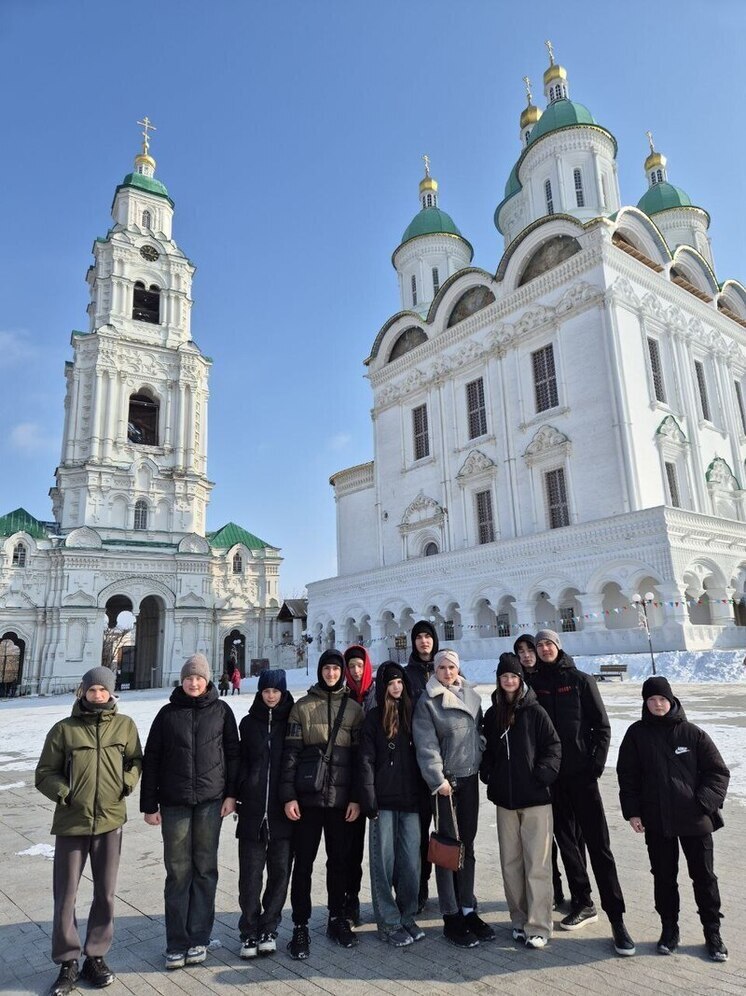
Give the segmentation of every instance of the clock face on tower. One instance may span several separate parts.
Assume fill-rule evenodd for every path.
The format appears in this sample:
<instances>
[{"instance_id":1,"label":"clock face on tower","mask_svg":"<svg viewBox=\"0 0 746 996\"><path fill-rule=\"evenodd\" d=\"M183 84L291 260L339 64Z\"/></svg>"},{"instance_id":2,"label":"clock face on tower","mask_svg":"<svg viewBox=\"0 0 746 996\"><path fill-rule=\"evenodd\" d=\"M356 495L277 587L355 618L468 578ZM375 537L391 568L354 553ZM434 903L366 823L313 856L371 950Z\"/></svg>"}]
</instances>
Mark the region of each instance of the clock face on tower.
<instances>
[{"instance_id":1,"label":"clock face on tower","mask_svg":"<svg viewBox=\"0 0 746 996\"><path fill-rule=\"evenodd\" d=\"M145 259L149 261L156 261L159 257L159 253L153 246L149 245L145 245L140 248L140 255Z\"/></svg>"}]
</instances>

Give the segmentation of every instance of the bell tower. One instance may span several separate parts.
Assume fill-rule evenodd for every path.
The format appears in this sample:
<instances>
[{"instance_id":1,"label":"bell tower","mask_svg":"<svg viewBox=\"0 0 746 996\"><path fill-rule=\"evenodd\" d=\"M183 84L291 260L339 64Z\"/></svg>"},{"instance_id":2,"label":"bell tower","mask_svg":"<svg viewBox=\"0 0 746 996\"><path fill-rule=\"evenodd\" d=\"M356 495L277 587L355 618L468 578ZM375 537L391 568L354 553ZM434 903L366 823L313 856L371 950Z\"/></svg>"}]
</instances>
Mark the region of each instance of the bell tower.
<instances>
[{"instance_id":1,"label":"bell tower","mask_svg":"<svg viewBox=\"0 0 746 996\"><path fill-rule=\"evenodd\" d=\"M156 128L146 116L142 121L142 146L133 167L116 189L112 206L113 227L93 244L94 261L86 276L90 291L88 330L72 332L73 361L66 364L65 415L61 458L51 495L54 514L64 534L85 525L97 531L104 541L177 542L186 532L204 535L207 507L212 486L207 477L207 417L209 358L203 356L191 337L191 285L195 268L172 238L174 204L164 184L155 177L156 163L150 152L150 134Z\"/></svg>"}]
</instances>

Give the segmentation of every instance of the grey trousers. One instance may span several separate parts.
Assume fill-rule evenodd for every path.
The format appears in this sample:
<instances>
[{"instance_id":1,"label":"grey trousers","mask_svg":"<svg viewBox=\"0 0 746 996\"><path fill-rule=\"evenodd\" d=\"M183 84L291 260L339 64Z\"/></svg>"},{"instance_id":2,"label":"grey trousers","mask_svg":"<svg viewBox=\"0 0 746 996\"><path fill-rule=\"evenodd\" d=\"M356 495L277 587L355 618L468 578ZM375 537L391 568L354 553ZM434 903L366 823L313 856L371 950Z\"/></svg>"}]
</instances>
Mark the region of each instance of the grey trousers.
<instances>
[{"instance_id":1,"label":"grey trousers","mask_svg":"<svg viewBox=\"0 0 746 996\"><path fill-rule=\"evenodd\" d=\"M102 957L109 951L113 937L114 901L121 850L122 831L121 827L106 833L84 836L57 835L56 840L53 869L53 887L54 909L52 940L52 958L55 963L78 959L83 951L91 957ZM80 879L87 860L89 860L94 892L92 904L88 916L85 945L81 948L76 912L76 900Z\"/></svg>"},{"instance_id":2,"label":"grey trousers","mask_svg":"<svg viewBox=\"0 0 746 996\"><path fill-rule=\"evenodd\" d=\"M516 810L497 807L497 826L503 883L513 929L523 929L528 937L539 935L548 940L552 933L552 911L553 899L551 855L553 830L552 807L548 804Z\"/></svg>"}]
</instances>

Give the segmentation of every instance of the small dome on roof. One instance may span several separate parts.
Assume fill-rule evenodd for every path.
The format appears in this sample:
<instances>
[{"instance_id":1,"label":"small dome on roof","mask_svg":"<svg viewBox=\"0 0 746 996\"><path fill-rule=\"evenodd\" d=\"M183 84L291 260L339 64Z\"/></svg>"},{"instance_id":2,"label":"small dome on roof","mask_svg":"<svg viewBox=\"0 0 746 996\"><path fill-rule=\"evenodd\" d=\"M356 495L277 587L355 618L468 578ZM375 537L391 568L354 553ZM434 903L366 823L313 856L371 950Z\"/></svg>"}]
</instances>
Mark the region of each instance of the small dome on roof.
<instances>
[{"instance_id":1,"label":"small dome on roof","mask_svg":"<svg viewBox=\"0 0 746 996\"><path fill-rule=\"evenodd\" d=\"M639 200L637 207L649 216L668 209L694 206L688 195L681 189L667 182L660 182L652 185Z\"/></svg>"},{"instance_id":2,"label":"small dome on roof","mask_svg":"<svg viewBox=\"0 0 746 996\"><path fill-rule=\"evenodd\" d=\"M581 104L567 99L561 99L550 103L533 129L528 142L529 146L533 145L538 138L558 129L576 125L596 125L597 123L588 108Z\"/></svg>"},{"instance_id":3,"label":"small dome on roof","mask_svg":"<svg viewBox=\"0 0 746 996\"><path fill-rule=\"evenodd\" d=\"M402 244L418 236L443 233L455 235L463 238L461 233L449 215L437 207L428 207L419 211L405 231L401 239Z\"/></svg>"}]
</instances>

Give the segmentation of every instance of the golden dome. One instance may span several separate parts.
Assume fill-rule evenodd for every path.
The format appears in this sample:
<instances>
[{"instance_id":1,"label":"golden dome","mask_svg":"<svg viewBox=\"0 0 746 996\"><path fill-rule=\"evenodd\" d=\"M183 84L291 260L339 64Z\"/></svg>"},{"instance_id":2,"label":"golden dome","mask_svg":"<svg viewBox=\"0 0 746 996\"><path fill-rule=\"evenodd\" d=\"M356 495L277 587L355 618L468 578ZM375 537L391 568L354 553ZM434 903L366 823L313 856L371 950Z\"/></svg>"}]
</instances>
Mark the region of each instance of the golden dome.
<instances>
[{"instance_id":1,"label":"golden dome","mask_svg":"<svg viewBox=\"0 0 746 996\"><path fill-rule=\"evenodd\" d=\"M540 120L542 112L539 108L531 104L529 104L522 112L520 118L520 127L522 129L530 125L533 126Z\"/></svg>"},{"instance_id":2,"label":"golden dome","mask_svg":"<svg viewBox=\"0 0 746 996\"><path fill-rule=\"evenodd\" d=\"M141 153L136 156L134 161L135 167L142 165L148 166L153 170L155 170L156 164L155 160L150 155L145 153Z\"/></svg>"},{"instance_id":3,"label":"golden dome","mask_svg":"<svg viewBox=\"0 0 746 996\"><path fill-rule=\"evenodd\" d=\"M436 180L427 174L420 182L419 187L420 194L428 191L437 192L438 188L438 184Z\"/></svg>"},{"instance_id":4,"label":"golden dome","mask_svg":"<svg viewBox=\"0 0 746 996\"><path fill-rule=\"evenodd\" d=\"M557 64L551 64L545 71L543 75L544 86L556 80L567 80L567 72L565 68Z\"/></svg>"},{"instance_id":5,"label":"golden dome","mask_svg":"<svg viewBox=\"0 0 746 996\"><path fill-rule=\"evenodd\" d=\"M666 157L662 154L656 151L652 151L645 160L644 167L645 171L647 172L656 168L665 168L667 161Z\"/></svg>"}]
</instances>

